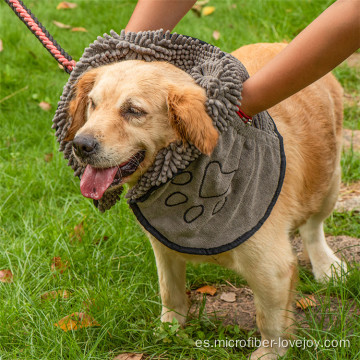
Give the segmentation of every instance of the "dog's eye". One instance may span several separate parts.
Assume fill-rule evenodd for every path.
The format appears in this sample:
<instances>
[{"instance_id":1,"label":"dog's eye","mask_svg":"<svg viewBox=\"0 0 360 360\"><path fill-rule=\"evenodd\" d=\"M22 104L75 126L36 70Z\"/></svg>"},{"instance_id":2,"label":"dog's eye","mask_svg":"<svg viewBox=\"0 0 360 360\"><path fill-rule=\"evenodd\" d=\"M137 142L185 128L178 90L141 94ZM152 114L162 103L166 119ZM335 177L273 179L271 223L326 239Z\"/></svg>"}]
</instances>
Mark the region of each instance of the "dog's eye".
<instances>
[{"instance_id":1,"label":"dog's eye","mask_svg":"<svg viewBox=\"0 0 360 360\"><path fill-rule=\"evenodd\" d=\"M126 109L126 114L133 116L137 116L137 117L141 116L145 114L145 112L141 110L134 107L130 107Z\"/></svg>"},{"instance_id":2,"label":"dog's eye","mask_svg":"<svg viewBox=\"0 0 360 360\"><path fill-rule=\"evenodd\" d=\"M92 110L93 110L97 107L96 106L94 102L93 99L90 98L89 101L89 105Z\"/></svg>"},{"instance_id":3,"label":"dog's eye","mask_svg":"<svg viewBox=\"0 0 360 360\"><path fill-rule=\"evenodd\" d=\"M132 106L128 106L121 110L121 114L126 118L129 120L135 119L139 119L145 115L146 115L146 112L142 109Z\"/></svg>"}]
</instances>

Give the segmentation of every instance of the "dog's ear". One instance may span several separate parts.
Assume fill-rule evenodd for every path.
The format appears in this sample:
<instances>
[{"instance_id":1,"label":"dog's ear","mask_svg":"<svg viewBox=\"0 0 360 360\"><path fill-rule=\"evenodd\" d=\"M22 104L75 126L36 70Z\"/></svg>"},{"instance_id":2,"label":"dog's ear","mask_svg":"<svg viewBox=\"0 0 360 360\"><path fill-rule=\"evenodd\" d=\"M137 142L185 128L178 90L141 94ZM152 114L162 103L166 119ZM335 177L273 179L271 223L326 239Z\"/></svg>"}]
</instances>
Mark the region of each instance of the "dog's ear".
<instances>
[{"instance_id":1,"label":"dog's ear","mask_svg":"<svg viewBox=\"0 0 360 360\"><path fill-rule=\"evenodd\" d=\"M193 143L203 154L210 155L216 146L218 138L218 133L213 125L212 120L206 112L205 106L206 98L204 90L197 86L185 86L184 88L180 87L170 86L167 100L168 106L169 120L171 125L180 139L186 142L189 141Z\"/></svg>"},{"instance_id":2,"label":"dog's ear","mask_svg":"<svg viewBox=\"0 0 360 360\"><path fill-rule=\"evenodd\" d=\"M75 95L74 99L70 103L68 109L68 113L72 118L72 123L68 131L66 136L65 141L69 141L73 139L77 131L84 125L86 118L86 111L88 104L88 95L94 85L96 77L98 72L96 68L83 74L75 85Z\"/></svg>"}]
</instances>

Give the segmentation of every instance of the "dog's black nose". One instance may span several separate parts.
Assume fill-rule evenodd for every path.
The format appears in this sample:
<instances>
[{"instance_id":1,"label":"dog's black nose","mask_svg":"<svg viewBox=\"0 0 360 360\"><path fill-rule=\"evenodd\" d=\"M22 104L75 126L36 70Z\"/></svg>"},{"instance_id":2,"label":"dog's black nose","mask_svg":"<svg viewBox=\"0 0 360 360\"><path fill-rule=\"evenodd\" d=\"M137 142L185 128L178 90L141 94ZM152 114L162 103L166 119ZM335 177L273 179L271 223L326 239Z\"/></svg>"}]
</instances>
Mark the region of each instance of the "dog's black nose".
<instances>
[{"instance_id":1,"label":"dog's black nose","mask_svg":"<svg viewBox=\"0 0 360 360\"><path fill-rule=\"evenodd\" d=\"M76 154L77 155L81 157L85 157L90 155L94 153L96 150L98 146L98 142L97 141L93 136L89 135L77 135L73 140L72 146Z\"/></svg>"}]
</instances>

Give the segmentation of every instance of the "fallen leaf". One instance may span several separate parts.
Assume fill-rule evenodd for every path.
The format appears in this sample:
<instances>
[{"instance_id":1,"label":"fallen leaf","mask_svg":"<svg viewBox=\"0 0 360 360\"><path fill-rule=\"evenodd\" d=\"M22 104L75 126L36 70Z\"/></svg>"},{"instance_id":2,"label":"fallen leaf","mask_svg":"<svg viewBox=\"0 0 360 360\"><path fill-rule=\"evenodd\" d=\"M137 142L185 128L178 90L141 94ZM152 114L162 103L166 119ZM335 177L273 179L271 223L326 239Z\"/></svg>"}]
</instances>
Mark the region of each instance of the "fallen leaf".
<instances>
[{"instance_id":1,"label":"fallen leaf","mask_svg":"<svg viewBox=\"0 0 360 360\"><path fill-rule=\"evenodd\" d=\"M313 307L317 306L317 303L315 298L314 295L307 295L307 296L300 299L301 300L296 301L296 307L301 309L305 309L308 307Z\"/></svg>"},{"instance_id":2,"label":"fallen leaf","mask_svg":"<svg viewBox=\"0 0 360 360\"><path fill-rule=\"evenodd\" d=\"M77 330L81 328L97 326L101 326L94 318L87 314L83 313L75 312L63 318L56 323L54 325L59 328L66 332L72 330Z\"/></svg>"},{"instance_id":3,"label":"fallen leaf","mask_svg":"<svg viewBox=\"0 0 360 360\"><path fill-rule=\"evenodd\" d=\"M56 271L60 272L62 274L65 270L69 268L69 264L68 261L63 262L61 259L61 257L54 257L52 260L51 267L51 271L55 272Z\"/></svg>"},{"instance_id":4,"label":"fallen leaf","mask_svg":"<svg viewBox=\"0 0 360 360\"><path fill-rule=\"evenodd\" d=\"M58 27L61 28L66 29L70 29L71 27L71 25L64 24L60 22L53 20L53 24Z\"/></svg>"},{"instance_id":5,"label":"fallen leaf","mask_svg":"<svg viewBox=\"0 0 360 360\"><path fill-rule=\"evenodd\" d=\"M225 292L221 294L220 299L226 302L227 302L231 303L236 301L236 294L233 292Z\"/></svg>"},{"instance_id":6,"label":"fallen leaf","mask_svg":"<svg viewBox=\"0 0 360 360\"><path fill-rule=\"evenodd\" d=\"M113 360L141 360L143 356L143 354L129 353L124 353L115 357Z\"/></svg>"},{"instance_id":7,"label":"fallen leaf","mask_svg":"<svg viewBox=\"0 0 360 360\"><path fill-rule=\"evenodd\" d=\"M53 153L48 153L44 155L44 158L45 162L51 162L53 158Z\"/></svg>"},{"instance_id":8,"label":"fallen leaf","mask_svg":"<svg viewBox=\"0 0 360 360\"><path fill-rule=\"evenodd\" d=\"M0 52L4 51L3 50L3 42L0 38Z\"/></svg>"},{"instance_id":9,"label":"fallen leaf","mask_svg":"<svg viewBox=\"0 0 360 360\"><path fill-rule=\"evenodd\" d=\"M46 292L45 293L41 295L41 299L44 300L53 300L57 298L67 299L70 297L70 293L66 290L57 290Z\"/></svg>"},{"instance_id":10,"label":"fallen leaf","mask_svg":"<svg viewBox=\"0 0 360 360\"><path fill-rule=\"evenodd\" d=\"M207 16L211 14L215 11L215 7L213 6L205 6L202 10L202 14L203 16Z\"/></svg>"},{"instance_id":11,"label":"fallen leaf","mask_svg":"<svg viewBox=\"0 0 360 360\"><path fill-rule=\"evenodd\" d=\"M214 31L213 32L212 36L215 40L219 40L220 38L220 32L218 30L216 30Z\"/></svg>"},{"instance_id":12,"label":"fallen leaf","mask_svg":"<svg viewBox=\"0 0 360 360\"><path fill-rule=\"evenodd\" d=\"M44 110L44 111L48 111L51 110L51 104L48 103L44 101L43 101L39 103L40 108Z\"/></svg>"},{"instance_id":13,"label":"fallen leaf","mask_svg":"<svg viewBox=\"0 0 360 360\"><path fill-rule=\"evenodd\" d=\"M232 9L236 9L237 7L237 5L236 4L232 4L231 7Z\"/></svg>"},{"instance_id":14,"label":"fallen leaf","mask_svg":"<svg viewBox=\"0 0 360 360\"><path fill-rule=\"evenodd\" d=\"M0 282L7 283L12 283L13 281L13 275L11 271L12 270L6 269L2 270L0 270Z\"/></svg>"},{"instance_id":15,"label":"fallen leaf","mask_svg":"<svg viewBox=\"0 0 360 360\"><path fill-rule=\"evenodd\" d=\"M66 2L60 2L57 6L56 8L57 10L62 9L72 9L77 7L78 5L76 3Z\"/></svg>"},{"instance_id":16,"label":"fallen leaf","mask_svg":"<svg viewBox=\"0 0 360 360\"><path fill-rule=\"evenodd\" d=\"M86 28L82 27L74 27L70 30L73 32L88 32Z\"/></svg>"},{"instance_id":17,"label":"fallen leaf","mask_svg":"<svg viewBox=\"0 0 360 360\"><path fill-rule=\"evenodd\" d=\"M206 285L202 287L197 289L196 292L202 293L204 294L215 295L216 291L218 290L212 286Z\"/></svg>"},{"instance_id":18,"label":"fallen leaf","mask_svg":"<svg viewBox=\"0 0 360 360\"><path fill-rule=\"evenodd\" d=\"M76 240L80 242L82 241L82 236L83 236L85 232L84 229L83 222L80 223L74 226L74 230L73 231L70 235L71 240Z\"/></svg>"}]
</instances>

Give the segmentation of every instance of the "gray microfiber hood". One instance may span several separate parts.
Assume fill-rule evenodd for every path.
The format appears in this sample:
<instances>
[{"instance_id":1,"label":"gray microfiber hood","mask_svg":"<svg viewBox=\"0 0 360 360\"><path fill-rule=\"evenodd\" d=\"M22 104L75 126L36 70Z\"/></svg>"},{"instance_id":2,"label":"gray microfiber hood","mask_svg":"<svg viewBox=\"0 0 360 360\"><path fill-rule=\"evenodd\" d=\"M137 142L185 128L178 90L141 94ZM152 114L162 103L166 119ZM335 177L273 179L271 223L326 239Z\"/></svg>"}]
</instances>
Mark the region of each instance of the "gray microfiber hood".
<instances>
[{"instance_id":1,"label":"gray microfiber hood","mask_svg":"<svg viewBox=\"0 0 360 360\"><path fill-rule=\"evenodd\" d=\"M72 72L61 97L53 121L60 147L73 170L75 175L81 178L84 168L79 165L72 152L72 142L64 140L72 120L66 110L74 94L74 85L84 71L114 62L137 59L148 61L167 61L191 75L199 86L205 89L207 96L206 109L220 135L218 143L211 156L204 155L192 144L173 143L159 152L153 164L126 195L130 206L139 221L151 234L168 247L181 252L206 255L215 254L229 250L242 243L256 232L268 217L279 195L285 172L285 158L282 140L270 115L266 112L258 113L250 122L242 121L237 112L240 106L242 83L249 77L246 69L237 59L216 47L193 38L159 30L136 33L106 34L98 39L88 47ZM104 211L116 204L122 189L107 191L97 204L100 211Z\"/></svg>"}]
</instances>

